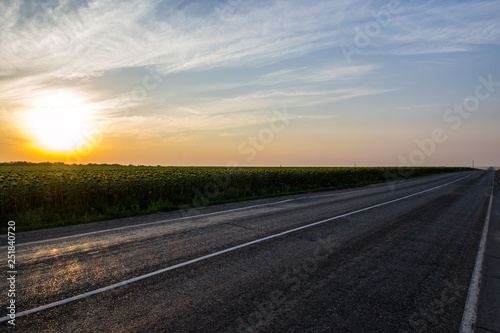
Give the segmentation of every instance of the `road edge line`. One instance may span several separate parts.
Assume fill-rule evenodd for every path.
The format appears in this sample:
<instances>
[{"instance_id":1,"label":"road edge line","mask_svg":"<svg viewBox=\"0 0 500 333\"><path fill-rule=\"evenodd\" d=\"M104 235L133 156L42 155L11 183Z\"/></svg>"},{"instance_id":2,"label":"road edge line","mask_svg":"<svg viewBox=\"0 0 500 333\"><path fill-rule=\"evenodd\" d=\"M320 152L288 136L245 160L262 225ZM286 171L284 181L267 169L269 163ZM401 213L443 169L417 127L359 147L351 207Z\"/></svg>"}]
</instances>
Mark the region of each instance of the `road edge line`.
<instances>
[{"instance_id":1,"label":"road edge line","mask_svg":"<svg viewBox=\"0 0 500 333\"><path fill-rule=\"evenodd\" d=\"M492 182L489 203L481 238L477 254L474 268L469 287L461 324L459 333L470 333L474 332L474 327L477 317L477 310L479 298L482 272L483 271L484 255L486 248L486 244L491 214L493 199L494 187Z\"/></svg>"}]
</instances>

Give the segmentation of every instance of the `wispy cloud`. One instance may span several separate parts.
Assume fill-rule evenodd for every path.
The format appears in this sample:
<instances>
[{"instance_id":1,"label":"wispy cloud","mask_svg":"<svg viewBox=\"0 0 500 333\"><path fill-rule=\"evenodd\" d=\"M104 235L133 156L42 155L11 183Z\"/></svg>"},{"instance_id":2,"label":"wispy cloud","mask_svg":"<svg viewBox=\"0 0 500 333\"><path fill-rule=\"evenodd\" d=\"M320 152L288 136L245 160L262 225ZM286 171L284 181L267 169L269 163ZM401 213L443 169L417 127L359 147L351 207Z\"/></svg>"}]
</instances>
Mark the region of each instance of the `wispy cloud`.
<instances>
[{"instance_id":1,"label":"wispy cloud","mask_svg":"<svg viewBox=\"0 0 500 333\"><path fill-rule=\"evenodd\" d=\"M298 109L303 109L309 107L328 104L359 97L386 93L397 89L384 89L365 87L356 87L337 89L322 89L300 90L293 89L283 90L259 90L251 93L241 94L226 98L206 98L199 100L186 100L184 105L171 105L167 103L164 108L158 108L158 112L169 114L178 114L182 111L187 110L184 114L211 115L225 115L229 117L233 114L241 114L250 113L254 115L259 114L260 110L270 110L276 107L282 106L284 101L286 101L286 106ZM196 121L196 117L191 120Z\"/></svg>"},{"instance_id":2,"label":"wispy cloud","mask_svg":"<svg viewBox=\"0 0 500 333\"><path fill-rule=\"evenodd\" d=\"M181 7L178 1L91 1L85 4L79 1L39 2L15 0L0 3L2 33L0 37L0 75L21 75L28 72L67 78L101 75L109 71L127 67L152 66L164 73L236 66L246 66L276 62L286 58L338 46L354 36L354 27L375 20L371 15L386 4L368 5L363 2L339 1L319 1L307 4L299 1L274 1L266 3L235 1L224 4L221 0L210 6L203 2L193 2ZM401 3L401 11L373 42L377 52L404 54L465 51L480 43L500 43L500 31L496 13L500 12L500 4L495 1L455 4L421 3L417 5ZM323 72L325 80L343 72ZM484 12L492 13L485 18Z\"/></svg>"},{"instance_id":3,"label":"wispy cloud","mask_svg":"<svg viewBox=\"0 0 500 333\"><path fill-rule=\"evenodd\" d=\"M341 62L336 62L311 68L303 67L295 69L286 69L267 74L261 78L262 84L271 84L296 82L305 83L318 83L328 81L335 81L356 80L374 72L374 71L381 66L372 64L368 65L353 66L349 66Z\"/></svg>"},{"instance_id":4,"label":"wispy cloud","mask_svg":"<svg viewBox=\"0 0 500 333\"><path fill-rule=\"evenodd\" d=\"M28 2L15 1L9 5L4 2L1 9L4 14L2 25L3 33L0 42L4 62L2 73L12 73L19 69L43 70L52 75L67 77L86 75L96 75L118 68L151 65L166 73L177 71L269 62L284 57L312 51L333 44L327 39L335 33L327 16L337 17L328 3L318 3L314 5L295 4L295 8L284 2L278 2L262 7L253 7L243 4L227 16L219 16L208 13L196 14L197 7L203 6L203 1L177 10L174 1L168 1L159 6L159 2L127 1L97 1L83 5L78 1L70 1L54 6L38 4L28 11ZM326 19L312 19L318 15ZM163 11L155 14L156 9Z\"/></svg>"},{"instance_id":5,"label":"wispy cloud","mask_svg":"<svg viewBox=\"0 0 500 333\"><path fill-rule=\"evenodd\" d=\"M119 68L150 65L165 73L188 70L202 70L211 68L261 64L337 46L355 35L353 27L375 19L370 15L384 6L366 5L362 2L338 1L320 1L306 4L298 1L273 1L266 4L235 1L231 6L209 5L203 2L193 2L183 7L177 6L178 2L168 1L91 1L85 4L79 1L65 1L52 5L16 0L2 3L2 32L0 39L2 64L0 70L4 75L29 70L65 77L96 75ZM496 1L457 4L420 3L416 5L401 3L401 11L375 40L373 45L392 46L385 51L403 54L429 52L452 52L466 50L472 45L484 43L500 43L500 31L497 16L500 6ZM485 11L493 14L484 17Z\"/></svg>"},{"instance_id":6,"label":"wispy cloud","mask_svg":"<svg viewBox=\"0 0 500 333\"><path fill-rule=\"evenodd\" d=\"M382 28L381 32L371 40L372 47L363 51L384 54L396 54L400 55L446 53L472 51L479 45L486 44L500 44L500 23L497 18L500 11L500 3L493 1L480 1L456 3L452 2L436 2L431 1L414 3L400 2L399 12L392 16L387 26ZM366 17L364 22L359 22L359 26L362 30L366 23L375 21L375 17Z\"/></svg>"},{"instance_id":7,"label":"wispy cloud","mask_svg":"<svg viewBox=\"0 0 500 333\"><path fill-rule=\"evenodd\" d=\"M229 130L251 126L262 125L268 125L271 120L277 116L271 111L258 111L247 113L217 114L210 114L196 115L188 114L171 116L173 115L135 116L123 117L114 121L107 130L114 135L140 135L143 139L148 138L156 138L161 137L166 138L174 136L189 136L206 132L212 132L216 131L221 134L225 133ZM287 120L292 121L309 119L312 120L326 120L338 117L337 115L323 115L315 114L303 115L287 113Z\"/></svg>"}]
</instances>

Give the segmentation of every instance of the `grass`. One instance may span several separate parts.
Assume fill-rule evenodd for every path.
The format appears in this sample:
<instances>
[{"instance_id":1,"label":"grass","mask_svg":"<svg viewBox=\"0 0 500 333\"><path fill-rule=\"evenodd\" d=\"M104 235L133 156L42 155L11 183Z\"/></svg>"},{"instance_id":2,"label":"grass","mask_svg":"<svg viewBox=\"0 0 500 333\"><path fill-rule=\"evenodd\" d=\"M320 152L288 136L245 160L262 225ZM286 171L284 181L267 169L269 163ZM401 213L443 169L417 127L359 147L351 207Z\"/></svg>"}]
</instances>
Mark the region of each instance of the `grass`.
<instances>
[{"instance_id":1,"label":"grass","mask_svg":"<svg viewBox=\"0 0 500 333\"><path fill-rule=\"evenodd\" d=\"M46 166L0 166L0 232L6 233L7 221L15 220L17 231L32 230L147 214L162 211L169 211L243 200L270 197L288 194L320 190L351 187L447 172L471 170L467 168L422 167L418 168L274 168L267 167L245 168L193 167L165 167L50 165Z\"/></svg>"}]
</instances>

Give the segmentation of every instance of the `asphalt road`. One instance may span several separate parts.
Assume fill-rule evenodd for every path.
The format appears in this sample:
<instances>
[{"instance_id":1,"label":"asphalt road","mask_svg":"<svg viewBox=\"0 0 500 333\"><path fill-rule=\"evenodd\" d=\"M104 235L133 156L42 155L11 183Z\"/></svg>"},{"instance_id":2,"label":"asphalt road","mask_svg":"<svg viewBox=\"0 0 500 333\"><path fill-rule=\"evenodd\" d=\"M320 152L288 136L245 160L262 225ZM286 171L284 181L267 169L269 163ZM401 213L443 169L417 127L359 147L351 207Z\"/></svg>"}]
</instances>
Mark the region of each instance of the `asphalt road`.
<instances>
[{"instance_id":1,"label":"asphalt road","mask_svg":"<svg viewBox=\"0 0 500 333\"><path fill-rule=\"evenodd\" d=\"M5 321L0 324L1 331L34 332L407 332L459 332L471 278L492 192L493 174L491 170L430 176L409 181L344 190L314 193L209 207L193 212L182 212L21 234L17 235L16 330ZM73 301L67 299L96 290L94 294ZM2 317L7 306L7 298L1 295ZM0 289L5 295L9 285L2 279ZM498 201L498 188L494 187L494 201ZM22 314L32 308L34 313Z\"/></svg>"}]
</instances>

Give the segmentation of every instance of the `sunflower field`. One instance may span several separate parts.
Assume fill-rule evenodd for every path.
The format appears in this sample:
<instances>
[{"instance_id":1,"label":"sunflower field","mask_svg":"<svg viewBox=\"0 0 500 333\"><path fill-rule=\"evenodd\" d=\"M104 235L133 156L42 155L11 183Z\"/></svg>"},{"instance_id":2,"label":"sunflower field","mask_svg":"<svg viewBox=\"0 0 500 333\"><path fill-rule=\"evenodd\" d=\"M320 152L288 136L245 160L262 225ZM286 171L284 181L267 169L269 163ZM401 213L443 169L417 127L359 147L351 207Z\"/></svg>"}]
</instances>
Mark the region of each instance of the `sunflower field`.
<instances>
[{"instance_id":1,"label":"sunflower field","mask_svg":"<svg viewBox=\"0 0 500 333\"><path fill-rule=\"evenodd\" d=\"M15 220L20 231L53 226L57 226L164 211L182 209L239 200L265 197L316 190L349 187L439 173L468 170L464 168L427 167L417 168L390 168L384 167L362 168L327 167L173 167L69 165L35 166L0 166L0 217L3 222L0 231L4 231L7 221Z\"/></svg>"}]
</instances>

